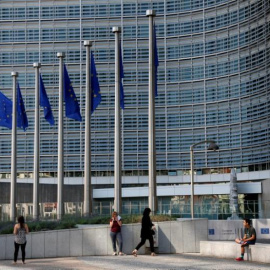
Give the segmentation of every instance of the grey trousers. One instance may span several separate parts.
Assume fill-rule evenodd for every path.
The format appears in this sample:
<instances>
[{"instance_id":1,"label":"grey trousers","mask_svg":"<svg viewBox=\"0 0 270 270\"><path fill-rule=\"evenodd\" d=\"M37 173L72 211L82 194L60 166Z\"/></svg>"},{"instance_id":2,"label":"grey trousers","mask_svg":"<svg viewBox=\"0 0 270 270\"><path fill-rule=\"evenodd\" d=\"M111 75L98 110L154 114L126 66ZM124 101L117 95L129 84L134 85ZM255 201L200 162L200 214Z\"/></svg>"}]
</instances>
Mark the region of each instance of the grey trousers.
<instances>
[{"instance_id":1,"label":"grey trousers","mask_svg":"<svg viewBox=\"0 0 270 270\"><path fill-rule=\"evenodd\" d=\"M122 241L122 237L121 232L110 232L110 235L112 243L113 251L116 252L117 252L116 245L116 241L117 241L119 248L119 252L122 252L122 245L123 245Z\"/></svg>"}]
</instances>

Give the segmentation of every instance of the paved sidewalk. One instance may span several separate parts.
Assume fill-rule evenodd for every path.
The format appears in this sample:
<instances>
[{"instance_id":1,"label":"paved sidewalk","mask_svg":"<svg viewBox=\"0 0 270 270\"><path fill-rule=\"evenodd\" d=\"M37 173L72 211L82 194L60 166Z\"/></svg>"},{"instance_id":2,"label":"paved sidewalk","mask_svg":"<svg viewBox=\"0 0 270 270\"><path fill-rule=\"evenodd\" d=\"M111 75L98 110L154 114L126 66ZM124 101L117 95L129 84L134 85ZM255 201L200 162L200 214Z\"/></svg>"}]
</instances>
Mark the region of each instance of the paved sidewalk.
<instances>
[{"instance_id":1,"label":"paved sidewalk","mask_svg":"<svg viewBox=\"0 0 270 270\"><path fill-rule=\"evenodd\" d=\"M40 269L49 270L109 270L146 270L150 269L157 270L167 270L210 269L224 269L231 270L270 269L270 264L266 264L243 261L244 262L238 262L233 260L204 257L198 254L163 254L155 257L152 257L148 255L139 255L136 258L130 255L124 256L96 256L74 257L40 259L31 259L24 265L20 262L16 265L12 265L12 261L0 261L0 270L7 270L16 269L25 270L42 270Z\"/></svg>"}]
</instances>

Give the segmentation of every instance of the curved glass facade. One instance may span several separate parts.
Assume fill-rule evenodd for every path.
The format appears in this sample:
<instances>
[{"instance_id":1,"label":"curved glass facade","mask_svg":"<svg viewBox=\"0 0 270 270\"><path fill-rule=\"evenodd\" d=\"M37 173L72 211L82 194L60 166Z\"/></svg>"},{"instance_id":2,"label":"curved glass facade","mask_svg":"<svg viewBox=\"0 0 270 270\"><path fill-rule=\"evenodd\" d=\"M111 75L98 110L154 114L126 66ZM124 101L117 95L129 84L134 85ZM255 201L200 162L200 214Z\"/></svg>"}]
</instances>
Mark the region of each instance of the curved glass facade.
<instances>
[{"instance_id":1,"label":"curved glass facade","mask_svg":"<svg viewBox=\"0 0 270 270\"><path fill-rule=\"evenodd\" d=\"M158 96L156 100L156 126L157 170L162 174L171 171L189 170L190 164L189 149L192 144L209 139L215 140L221 149L216 152L206 152L206 144L196 147L195 163L196 169L238 167L248 171L254 165L259 170L270 169L270 0L204 0L171 0L155 1L134 0L28 1L4 1L0 1L0 46L0 91L11 97L12 78L9 73L13 70L19 72L19 81L25 102L30 127L26 132L18 131L18 172L29 172L33 171L34 105L34 75L33 62L41 62L44 83L54 111L54 116L57 124L58 95L58 60L55 53L62 51L66 53L65 61L77 96L79 100L84 118L85 56L84 40L93 40L93 47L102 96L102 103L92 116L92 169L98 175L110 175L114 168L114 37L112 26L122 26L121 32L125 76L124 80L125 102L125 109L122 113L122 165L124 174L144 175L148 168L148 19L145 15L147 9L153 9L158 13L155 19L157 31L157 42L160 65L158 71ZM64 159L66 176L81 176L84 169L84 123L65 119L65 148ZM53 175L57 170L57 125L52 127L42 118L41 123L41 171ZM2 173L10 173L11 131L1 127L0 165Z\"/></svg>"}]
</instances>

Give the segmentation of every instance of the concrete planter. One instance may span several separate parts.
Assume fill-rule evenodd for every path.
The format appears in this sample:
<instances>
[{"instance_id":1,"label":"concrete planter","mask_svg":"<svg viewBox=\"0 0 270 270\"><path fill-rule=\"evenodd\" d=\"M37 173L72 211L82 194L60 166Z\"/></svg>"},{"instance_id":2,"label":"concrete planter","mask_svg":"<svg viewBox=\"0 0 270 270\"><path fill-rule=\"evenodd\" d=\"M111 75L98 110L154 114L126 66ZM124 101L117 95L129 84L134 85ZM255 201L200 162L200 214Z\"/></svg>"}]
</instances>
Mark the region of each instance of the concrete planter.
<instances>
[{"instance_id":1,"label":"concrete planter","mask_svg":"<svg viewBox=\"0 0 270 270\"><path fill-rule=\"evenodd\" d=\"M30 233L27 236L26 255L27 259L34 258L61 257L76 256L103 255L110 255L113 253L111 241L109 233L110 230L108 225L94 226L83 228L64 230L47 231ZM170 222L164 222L156 223L158 228L157 244L159 253L175 253L200 252L200 241L207 241L207 219L197 219L191 220L186 219ZM141 224L129 224L122 227L123 249L124 253L130 254L140 240L140 234ZM14 247L14 235L0 235L0 260L13 259ZM141 248L139 251L140 254L145 254L145 248Z\"/></svg>"}]
</instances>

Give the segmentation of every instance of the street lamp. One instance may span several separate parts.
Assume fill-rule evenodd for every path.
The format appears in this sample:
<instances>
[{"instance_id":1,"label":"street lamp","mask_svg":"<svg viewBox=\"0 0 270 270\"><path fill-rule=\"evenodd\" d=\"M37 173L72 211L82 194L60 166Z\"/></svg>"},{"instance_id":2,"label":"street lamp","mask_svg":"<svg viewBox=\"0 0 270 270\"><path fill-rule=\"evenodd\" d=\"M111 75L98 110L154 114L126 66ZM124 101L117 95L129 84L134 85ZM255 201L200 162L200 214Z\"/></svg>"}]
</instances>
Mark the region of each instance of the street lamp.
<instances>
[{"instance_id":1,"label":"street lamp","mask_svg":"<svg viewBox=\"0 0 270 270\"><path fill-rule=\"evenodd\" d=\"M219 146L214 142L216 141L210 140L207 140L196 143L190 146L190 157L191 175L191 216L192 220L194 217L194 147L195 147L200 144L209 143L207 150L211 150L215 151L219 149Z\"/></svg>"}]
</instances>

